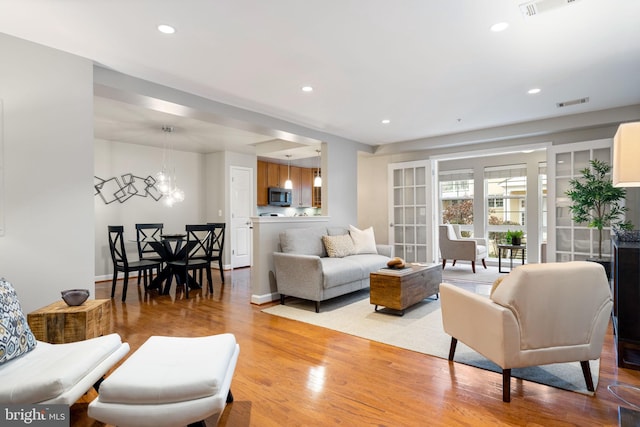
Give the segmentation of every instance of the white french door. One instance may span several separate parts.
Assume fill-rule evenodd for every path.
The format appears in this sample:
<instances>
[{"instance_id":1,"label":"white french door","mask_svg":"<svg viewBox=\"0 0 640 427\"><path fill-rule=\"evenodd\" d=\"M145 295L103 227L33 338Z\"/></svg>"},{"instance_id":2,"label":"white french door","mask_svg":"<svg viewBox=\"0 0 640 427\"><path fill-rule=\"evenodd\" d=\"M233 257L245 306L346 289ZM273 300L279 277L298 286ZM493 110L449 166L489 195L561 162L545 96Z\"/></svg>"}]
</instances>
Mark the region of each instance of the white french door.
<instances>
[{"instance_id":1,"label":"white french door","mask_svg":"<svg viewBox=\"0 0 640 427\"><path fill-rule=\"evenodd\" d=\"M561 262L577 260L584 260L597 254L598 237L596 229L589 228L587 224L577 224L573 222L571 213L569 209L570 201L566 193L570 186L569 181L574 178L582 177L581 170L590 166L590 160L597 159L611 164L612 144L612 139L599 140L553 146L547 152L548 187L549 201L547 262ZM603 254L610 254L611 247L609 235L610 228L606 228L606 241L603 241Z\"/></svg>"},{"instance_id":2,"label":"white french door","mask_svg":"<svg viewBox=\"0 0 640 427\"><path fill-rule=\"evenodd\" d=\"M388 169L389 179L389 215L390 221L389 242L394 245L395 256L402 258L407 262L434 262L433 251L433 206L431 202L431 164L429 160L391 164Z\"/></svg>"}]
</instances>

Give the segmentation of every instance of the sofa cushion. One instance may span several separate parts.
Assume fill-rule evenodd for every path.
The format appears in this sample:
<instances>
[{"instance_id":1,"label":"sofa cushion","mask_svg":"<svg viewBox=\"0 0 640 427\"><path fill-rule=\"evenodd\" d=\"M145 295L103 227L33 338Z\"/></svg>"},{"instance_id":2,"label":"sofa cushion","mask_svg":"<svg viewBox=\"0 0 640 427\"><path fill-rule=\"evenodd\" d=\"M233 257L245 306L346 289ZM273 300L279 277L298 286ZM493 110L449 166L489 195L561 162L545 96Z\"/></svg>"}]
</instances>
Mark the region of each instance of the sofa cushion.
<instances>
[{"instance_id":1,"label":"sofa cushion","mask_svg":"<svg viewBox=\"0 0 640 427\"><path fill-rule=\"evenodd\" d=\"M346 234L345 235L327 236L322 236L322 241L324 244L327 253L329 257L335 257L340 258L351 255L355 253L355 247L352 239L350 235Z\"/></svg>"},{"instance_id":2,"label":"sofa cushion","mask_svg":"<svg viewBox=\"0 0 640 427\"><path fill-rule=\"evenodd\" d=\"M323 274L323 287L326 289L352 282L361 280L365 277L362 268L356 263L350 261L351 257L345 258L334 258L326 257L321 259Z\"/></svg>"},{"instance_id":3,"label":"sofa cushion","mask_svg":"<svg viewBox=\"0 0 640 427\"><path fill-rule=\"evenodd\" d=\"M280 243L283 253L292 253L304 255L313 255L323 257L327 256L324 245L322 241L322 236L326 234L326 228L322 227L315 227L311 228L299 228L289 229L281 233L280 234Z\"/></svg>"},{"instance_id":4,"label":"sofa cushion","mask_svg":"<svg viewBox=\"0 0 640 427\"><path fill-rule=\"evenodd\" d=\"M37 343L35 338L29 326L22 310L15 290L11 284L3 279L0 279L0 365L18 357L34 349Z\"/></svg>"},{"instance_id":5,"label":"sofa cushion","mask_svg":"<svg viewBox=\"0 0 640 427\"><path fill-rule=\"evenodd\" d=\"M359 254L353 255L347 258L350 262L359 266L363 273L363 278L369 277L369 274L387 266L387 262L389 261L389 258L385 256L377 254Z\"/></svg>"},{"instance_id":6,"label":"sofa cushion","mask_svg":"<svg viewBox=\"0 0 640 427\"><path fill-rule=\"evenodd\" d=\"M351 225L349 227L351 236L353 240L356 254L376 254L377 252L374 231L372 227L362 230L361 230Z\"/></svg>"}]
</instances>

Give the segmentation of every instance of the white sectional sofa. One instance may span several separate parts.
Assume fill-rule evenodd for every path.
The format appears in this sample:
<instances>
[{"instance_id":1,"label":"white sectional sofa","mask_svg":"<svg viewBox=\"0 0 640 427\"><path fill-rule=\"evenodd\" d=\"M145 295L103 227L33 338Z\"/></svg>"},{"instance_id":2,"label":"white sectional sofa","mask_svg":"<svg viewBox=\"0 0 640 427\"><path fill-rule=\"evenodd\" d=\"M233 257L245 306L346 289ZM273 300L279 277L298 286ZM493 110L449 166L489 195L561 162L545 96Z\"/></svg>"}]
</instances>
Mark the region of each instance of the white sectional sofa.
<instances>
[{"instance_id":1,"label":"white sectional sofa","mask_svg":"<svg viewBox=\"0 0 640 427\"><path fill-rule=\"evenodd\" d=\"M362 231L352 227L314 227L288 230L279 234L281 251L274 253L275 278L281 303L284 304L287 296L315 301L315 311L319 312L320 302L335 297L369 287L369 274L384 267L393 255L393 246L374 244L372 229ZM348 247L349 241L353 242L353 249Z\"/></svg>"}]
</instances>

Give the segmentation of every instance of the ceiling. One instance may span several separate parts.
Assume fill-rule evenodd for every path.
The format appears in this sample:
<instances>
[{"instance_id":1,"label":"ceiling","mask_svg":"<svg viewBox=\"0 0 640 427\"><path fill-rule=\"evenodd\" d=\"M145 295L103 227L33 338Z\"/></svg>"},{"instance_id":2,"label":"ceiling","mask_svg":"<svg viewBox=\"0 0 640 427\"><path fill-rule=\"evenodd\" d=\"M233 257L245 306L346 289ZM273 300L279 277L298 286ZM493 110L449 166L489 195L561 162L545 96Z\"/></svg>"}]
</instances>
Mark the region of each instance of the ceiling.
<instances>
[{"instance_id":1,"label":"ceiling","mask_svg":"<svg viewBox=\"0 0 640 427\"><path fill-rule=\"evenodd\" d=\"M85 57L108 69L346 139L376 146L632 105L640 103L640 0L541 0L528 7L537 14L525 17L520 6L526 0L405 0L393 3L387 0L192 0L185 2L165 0L0 0L0 32ZM162 124L175 126L172 136L177 149L200 152L234 149L278 153L282 155L295 147L269 136L186 117L179 117L97 96L95 103L95 135L103 139L152 145L162 144ZM164 35L155 29L161 22L176 27L176 34ZM490 32L490 25L506 21L510 26L502 32ZM558 108L558 103L588 98L588 102ZM315 155L315 144L302 144L309 156ZM313 87L312 93L300 90L305 84ZM532 95L526 91L539 87L540 93Z\"/></svg>"}]
</instances>

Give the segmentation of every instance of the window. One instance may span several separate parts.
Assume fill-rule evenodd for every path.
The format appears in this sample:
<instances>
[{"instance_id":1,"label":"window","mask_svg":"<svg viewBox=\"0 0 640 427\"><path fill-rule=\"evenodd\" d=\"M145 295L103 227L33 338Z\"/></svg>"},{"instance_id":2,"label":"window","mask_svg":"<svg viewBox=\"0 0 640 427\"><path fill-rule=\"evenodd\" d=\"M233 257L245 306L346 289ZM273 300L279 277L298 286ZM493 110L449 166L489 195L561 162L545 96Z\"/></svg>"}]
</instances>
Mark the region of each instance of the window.
<instances>
[{"instance_id":1,"label":"window","mask_svg":"<svg viewBox=\"0 0 640 427\"><path fill-rule=\"evenodd\" d=\"M541 238L541 242L547 242L547 213L548 209L547 204L547 166L546 162L540 162L538 169L539 193L539 198L540 214L539 223L540 227L539 234Z\"/></svg>"},{"instance_id":2,"label":"window","mask_svg":"<svg viewBox=\"0 0 640 427\"><path fill-rule=\"evenodd\" d=\"M503 243L508 230L525 230L526 216L526 180L527 170L524 164L487 167L484 170L487 213L486 215L487 221L486 227L489 239L488 244L489 258L497 258L497 245Z\"/></svg>"},{"instance_id":3,"label":"window","mask_svg":"<svg viewBox=\"0 0 640 427\"><path fill-rule=\"evenodd\" d=\"M491 209L492 207L494 208L498 207L500 208L504 207L504 199L490 198L488 200L488 205Z\"/></svg>"},{"instance_id":4,"label":"window","mask_svg":"<svg viewBox=\"0 0 640 427\"><path fill-rule=\"evenodd\" d=\"M473 205L474 191L473 170L455 170L453 171L441 171L439 174L441 211L441 223L461 224L461 231L463 236L470 237L473 231Z\"/></svg>"}]
</instances>

